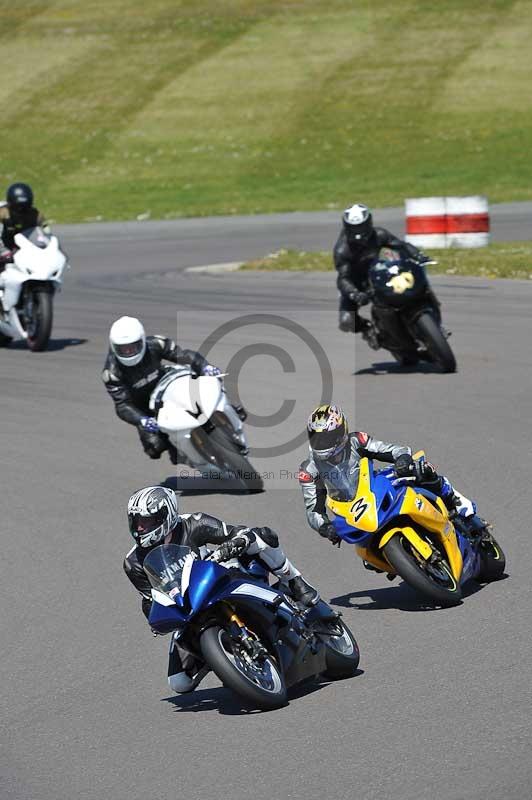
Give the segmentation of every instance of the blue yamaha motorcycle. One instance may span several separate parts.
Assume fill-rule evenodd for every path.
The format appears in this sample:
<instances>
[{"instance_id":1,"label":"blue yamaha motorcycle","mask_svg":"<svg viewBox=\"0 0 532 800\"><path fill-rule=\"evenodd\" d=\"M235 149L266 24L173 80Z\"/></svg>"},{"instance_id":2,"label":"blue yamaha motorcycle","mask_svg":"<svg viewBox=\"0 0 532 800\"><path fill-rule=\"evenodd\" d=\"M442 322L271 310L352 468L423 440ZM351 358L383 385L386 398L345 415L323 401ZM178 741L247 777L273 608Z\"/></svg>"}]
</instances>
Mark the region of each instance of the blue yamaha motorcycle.
<instances>
[{"instance_id":1,"label":"blue yamaha motorcycle","mask_svg":"<svg viewBox=\"0 0 532 800\"><path fill-rule=\"evenodd\" d=\"M222 566L214 560L200 560L190 547L166 543L151 551L145 558L143 566L152 586L152 605L148 623L157 633L173 633L179 645L207 664L224 684L254 706L263 709L277 708L287 704L287 689L308 678L323 675L331 679L351 677L359 664L359 650L355 639L338 614L321 599L312 609L304 609L274 586L268 586L266 574L257 562L249 562L246 570L241 564L235 568Z\"/></svg>"}]
</instances>

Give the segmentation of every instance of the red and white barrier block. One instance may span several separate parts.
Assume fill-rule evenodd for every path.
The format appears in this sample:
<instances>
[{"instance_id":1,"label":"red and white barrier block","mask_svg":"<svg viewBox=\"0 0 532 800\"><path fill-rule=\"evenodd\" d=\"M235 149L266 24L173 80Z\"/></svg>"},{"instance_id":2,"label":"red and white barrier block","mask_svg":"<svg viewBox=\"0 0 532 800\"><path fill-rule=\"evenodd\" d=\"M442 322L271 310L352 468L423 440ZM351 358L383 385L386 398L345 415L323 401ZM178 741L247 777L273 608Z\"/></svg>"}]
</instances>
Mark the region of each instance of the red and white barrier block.
<instances>
[{"instance_id":1,"label":"red and white barrier block","mask_svg":"<svg viewBox=\"0 0 532 800\"><path fill-rule=\"evenodd\" d=\"M458 247L469 248L486 246L489 242L489 215L487 198L479 195L469 197L446 197L412 198L405 200L406 220L406 240L421 248L437 248Z\"/></svg>"}]
</instances>

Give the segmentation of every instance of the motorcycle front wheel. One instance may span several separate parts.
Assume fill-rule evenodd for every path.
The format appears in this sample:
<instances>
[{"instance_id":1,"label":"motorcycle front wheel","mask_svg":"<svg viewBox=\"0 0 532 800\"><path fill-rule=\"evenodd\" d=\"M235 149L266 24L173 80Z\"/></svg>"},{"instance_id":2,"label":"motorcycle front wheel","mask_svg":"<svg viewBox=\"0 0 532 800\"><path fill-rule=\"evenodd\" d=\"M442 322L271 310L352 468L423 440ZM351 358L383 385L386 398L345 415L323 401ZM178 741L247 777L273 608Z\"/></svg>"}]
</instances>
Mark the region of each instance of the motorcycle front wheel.
<instances>
[{"instance_id":1,"label":"motorcycle front wheel","mask_svg":"<svg viewBox=\"0 0 532 800\"><path fill-rule=\"evenodd\" d=\"M407 538L398 533L383 547L383 552L387 560L401 578L413 588L432 600L435 604L443 606L451 606L459 604L463 598L461 588L453 576L450 567L444 559L432 565L416 555Z\"/></svg>"},{"instance_id":2,"label":"motorcycle front wheel","mask_svg":"<svg viewBox=\"0 0 532 800\"><path fill-rule=\"evenodd\" d=\"M431 313L424 313L420 315L415 324L417 336L425 346L431 359L440 369L444 373L455 373L457 367L455 357L439 325Z\"/></svg>"},{"instance_id":3,"label":"motorcycle front wheel","mask_svg":"<svg viewBox=\"0 0 532 800\"><path fill-rule=\"evenodd\" d=\"M251 657L239 642L233 638L223 627L216 625L204 631L200 638L200 647L204 659L223 684L255 707L266 710L282 707L287 704L287 692L283 675L275 659L268 653L258 658Z\"/></svg>"},{"instance_id":4,"label":"motorcycle front wheel","mask_svg":"<svg viewBox=\"0 0 532 800\"><path fill-rule=\"evenodd\" d=\"M27 311L25 318L27 337L27 343L30 350L36 352L45 350L50 339L53 321L53 296L50 292L38 291L32 291L25 301L25 313Z\"/></svg>"}]
</instances>

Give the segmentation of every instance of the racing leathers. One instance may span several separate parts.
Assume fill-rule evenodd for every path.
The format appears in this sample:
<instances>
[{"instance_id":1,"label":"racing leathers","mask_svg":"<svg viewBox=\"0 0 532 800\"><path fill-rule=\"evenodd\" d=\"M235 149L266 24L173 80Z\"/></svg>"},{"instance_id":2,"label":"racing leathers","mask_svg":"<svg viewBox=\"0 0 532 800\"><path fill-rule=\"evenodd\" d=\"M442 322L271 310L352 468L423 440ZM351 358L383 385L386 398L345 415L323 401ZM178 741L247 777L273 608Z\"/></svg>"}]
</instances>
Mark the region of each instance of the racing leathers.
<instances>
[{"instance_id":1,"label":"racing leathers","mask_svg":"<svg viewBox=\"0 0 532 800\"><path fill-rule=\"evenodd\" d=\"M376 259L381 248L386 247L398 249L409 257L423 260L424 256L416 247L400 239L384 228L374 227L372 234L367 241L351 243L347 240L346 232L342 229L333 250L333 256L335 267L337 271L337 286L340 293L339 320L339 327L341 331L362 332L369 328L370 323L359 315L358 310L360 306L369 301L365 293L368 288L368 273L371 266Z\"/></svg>"},{"instance_id":2,"label":"racing leathers","mask_svg":"<svg viewBox=\"0 0 532 800\"><path fill-rule=\"evenodd\" d=\"M407 463L411 458L411 448L400 444L381 441L364 432L352 432L349 436L345 457L337 466L324 462L317 462L311 451L310 457L301 464L299 472L299 480L303 493L307 519L310 526L322 536L329 539L333 544L339 544L340 540L336 533L333 525L327 515L326 507L328 478L334 476L334 470L340 470L345 474L352 476L352 484L356 485L360 460L364 457L390 463L397 464L406 457ZM438 475L432 465L426 464L422 477L416 480L416 484L441 497L447 507L466 519L476 513L476 505L470 500L457 492L446 477Z\"/></svg>"},{"instance_id":3,"label":"racing leathers","mask_svg":"<svg viewBox=\"0 0 532 800\"><path fill-rule=\"evenodd\" d=\"M171 458L176 459L177 455L167 436L159 431L154 432L143 428L143 420L152 413L149 408L150 395L167 368L161 362L166 361L176 364L190 365L193 372L199 375L208 364L207 360L198 352L187 349L181 349L173 340L160 336L146 336L146 352L141 360L136 366L126 366L121 364L113 352L109 350L102 375L102 379L108 392L114 403L116 412L119 418L132 425L136 426L145 452L150 458L158 459L165 450L169 450Z\"/></svg>"},{"instance_id":4,"label":"racing leathers","mask_svg":"<svg viewBox=\"0 0 532 800\"><path fill-rule=\"evenodd\" d=\"M319 598L319 594L302 578L301 574L288 559L280 545L278 535L269 527L250 527L228 524L205 513L181 514L178 524L164 539L164 543L188 546L200 557L204 558L218 546L235 546L240 556L256 558L286 586L295 599L306 605L314 605ZM208 671L203 662L178 644L177 637L171 636L168 671L168 681L171 688L178 693L192 691ZM124 559L124 569L128 577L142 597L142 610L148 619L151 606L151 586L143 567L144 559L153 547L147 548L134 546Z\"/></svg>"},{"instance_id":5,"label":"racing leathers","mask_svg":"<svg viewBox=\"0 0 532 800\"><path fill-rule=\"evenodd\" d=\"M0 273L4 270L7 263L13 261L13 251L17 249L14 237L18 233L29 228L33 228L39 226L44 228L45 232L49 232L49 229L42 214L35 207L31 206L17 214L12 214L9 209L6 203L0 203L0 223L2 227L0 238Z\"/></svg>"}]
</instances>

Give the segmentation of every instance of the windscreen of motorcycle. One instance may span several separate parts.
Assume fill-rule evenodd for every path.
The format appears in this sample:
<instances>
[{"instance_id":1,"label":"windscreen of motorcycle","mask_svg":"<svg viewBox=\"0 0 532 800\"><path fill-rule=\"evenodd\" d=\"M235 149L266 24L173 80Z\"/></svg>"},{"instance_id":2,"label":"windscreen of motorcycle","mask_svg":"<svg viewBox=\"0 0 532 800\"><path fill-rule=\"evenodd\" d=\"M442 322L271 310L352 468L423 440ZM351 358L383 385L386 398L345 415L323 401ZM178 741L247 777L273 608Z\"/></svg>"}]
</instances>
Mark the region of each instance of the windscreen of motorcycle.
<instances>
[{"instance_id":1,"label":"windscreen of motorcycle","mask_svg":"<svg viewBox=\"0 0 532 800\"><path fill-rule=\"evenodd\" d=\"M176 597L183 594L186 589L183 585L183 576L187 577L195 557L191 547L166 543L155 548L144 558L143 568L153 588L176 601Z\"/></svg>"},{"instance_id":2,"label":"windscreen of motorcycle","mask_svg":"<svg viewBox=\"0 0 532 800\"><path fill-rule=\"evenodd\" d=\"M389 248L381 248L376 259L370 268L368 275L369 282L375 293L376 300L382 300L388 305L403 305L418 297L427 288L427 278L423 266L402 255L400 251Z\"/></svg>"},{"instance_id":3,"label":"windscreen of motorcycle","mask_svg":"<svg viewBox=\"0 0 532 800\"><path fill-rule=\"evenodd\" d=\"M191 430L205 424L217 408L222 393L223 385L219 377L203 376L193 379L190 374L181 373L171 380L166 379L167 384L161 394L156 387L152 397L157 396L160 407L157 417L159 427L166 432L175 432L185 430Z\"/></svg>"},{"instance_id":4,"label":"windscreen of motorcycle","mask_svg":"<svg viewBox=\"0 0 532 800\"><path fill-rule=\"evenodd\" d=\"M335 467L327 462L316 462L320 472L320 477L324 480L327 490L327 494L333 499L343 502L347 502L351 500L356 496L358 487L360 471L358 465L349 465L349 461L347 460Z\"/></svg>"}]
</instances>

